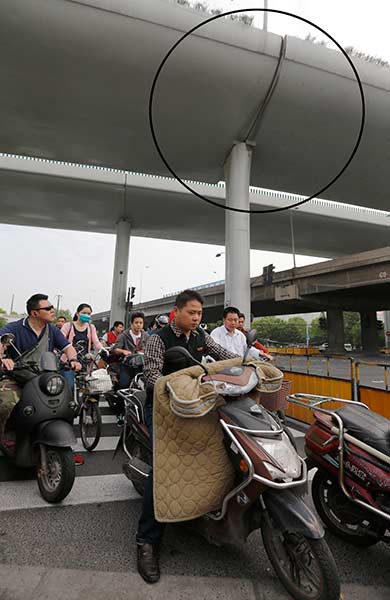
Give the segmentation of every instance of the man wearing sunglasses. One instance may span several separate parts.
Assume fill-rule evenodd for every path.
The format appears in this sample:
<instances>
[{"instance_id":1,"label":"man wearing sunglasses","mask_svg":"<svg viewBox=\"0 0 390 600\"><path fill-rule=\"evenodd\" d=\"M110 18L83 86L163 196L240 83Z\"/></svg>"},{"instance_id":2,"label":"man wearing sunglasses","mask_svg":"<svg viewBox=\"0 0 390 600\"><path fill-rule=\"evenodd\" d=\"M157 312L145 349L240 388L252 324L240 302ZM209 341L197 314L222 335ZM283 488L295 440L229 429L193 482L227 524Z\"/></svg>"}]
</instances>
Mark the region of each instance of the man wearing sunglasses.
<instances>
[{"instance_id":1,"label":"man wearing sunglasses","mask_svg":"<svg viewBox=\"0 0 390 600\"><path fill-rule=\"evenodd\" d=\"M48 300L48 296L43 294L34 294L27 302L26 308L28 316L20 320L8 324L0 330L0 336L7 333L12 333L15 337L14 345L22 354L39 349L35 354L34 360L38 359L43 352L56 350L65 353L72 369L77 371L81 369L81 365L77 360L77 352L57 327L52 324L55 319L55 313L53 305ZM13 408L20 398L20 388L12 378L5 378L0 381L0 438L2 437L4 426ZM3 372L12 371L14 367L14 360L19 355L10 345L7 349L7 357L2 359L5 349L0 343L0 367Z\"/></svg>"}]
</instances>

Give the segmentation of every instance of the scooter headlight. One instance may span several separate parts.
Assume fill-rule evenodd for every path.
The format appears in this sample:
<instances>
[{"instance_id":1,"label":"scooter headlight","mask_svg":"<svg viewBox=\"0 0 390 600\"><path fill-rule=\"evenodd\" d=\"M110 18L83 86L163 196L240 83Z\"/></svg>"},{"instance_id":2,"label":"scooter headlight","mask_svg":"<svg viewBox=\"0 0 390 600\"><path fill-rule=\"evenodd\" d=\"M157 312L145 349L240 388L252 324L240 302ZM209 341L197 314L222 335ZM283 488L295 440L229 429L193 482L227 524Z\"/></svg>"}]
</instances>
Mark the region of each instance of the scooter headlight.
<instances>
[{"instance_id":1,"label":"scooter headlight","mask_svg":"<svg viewBox=\"0 0 390 600\"><path fill-rule=\"evenodd\" d=\"M65 383L64 378L57 374L53 374L55 375L50 375L41 377L40 384L42 391L52 396L55 396L59 394L63 391Z\"/></svg>"},{"instance_id":2,"label":"scooter headlight","mask_svg":"<svg viewBox=\"0 0 390 600\"><path fill-rule=\"evenodd\" d=\"M281 440L273 439L265 439L257 440L257 442L275 461L280 467L280 468L266 460L266 466L273 480L280 479L284 481L291 481L300 477L302 468L299 456L285 433L283 433Z\"/></svg>"}]
</instances>

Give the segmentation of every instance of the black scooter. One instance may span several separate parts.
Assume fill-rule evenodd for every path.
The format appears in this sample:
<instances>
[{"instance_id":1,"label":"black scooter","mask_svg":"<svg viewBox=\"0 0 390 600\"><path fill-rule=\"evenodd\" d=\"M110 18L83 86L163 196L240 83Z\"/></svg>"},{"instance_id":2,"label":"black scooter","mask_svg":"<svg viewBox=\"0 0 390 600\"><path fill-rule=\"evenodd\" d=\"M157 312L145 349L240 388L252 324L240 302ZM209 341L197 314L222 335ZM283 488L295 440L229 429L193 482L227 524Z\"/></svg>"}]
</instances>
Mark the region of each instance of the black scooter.
<instances>
[{"instance_id":1,"label":"black scooter","mask_svg":"<svg viewBox=\"0 0 390 600\"><path fill-rule=\"evenodd\" d=\"M58 373L57 359L53 353L44 351L39 364L34 361L24 361L22 356L15 361L14 371L2 372L2 375L20 381L21 370L27 380L22 386L21 398L14 408L6 424L5 437L13 439L15 444L0 444L0 449L17 467L26 468L36 466L37 482L41 495L47 502L56 503L64 499L72 489L75 477L75 465L71 446L76 444L73 427L75 405L64 378ZM0 339L2 346L10 345L17 351L13 344L15 337L11 334L4 334Z\"/></svg>"}]
</instances>

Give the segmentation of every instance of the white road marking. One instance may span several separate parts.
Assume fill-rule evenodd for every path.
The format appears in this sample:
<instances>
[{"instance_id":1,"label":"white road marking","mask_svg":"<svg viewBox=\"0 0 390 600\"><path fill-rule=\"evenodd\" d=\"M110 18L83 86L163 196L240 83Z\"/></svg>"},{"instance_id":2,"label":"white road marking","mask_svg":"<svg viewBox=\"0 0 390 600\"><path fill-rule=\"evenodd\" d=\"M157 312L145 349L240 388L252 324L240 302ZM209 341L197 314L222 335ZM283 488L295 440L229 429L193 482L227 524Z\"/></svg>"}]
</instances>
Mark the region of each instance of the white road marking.
<instances>
[{"instance_id":1,"label":"white road marking","mask_svg":"<svg viewBox=\"0 0 390 600\"><path fill-rule=\"evenodd\" d=\"M139 497L132 484L123 474L77 477L70 493L60 504L49 504L41 497L39 491L36 481L22 481L2 482L0 488L0 511L20 510L40 508L49 508L63 506L73 506L83 504L90 504L111 502L138 499Z\"/></svg>"},{"instance_id":2,"label":"white road marking","mask_svg":"<svg viewBox=\"0 0 390 600\"><path fill-rule=\"evenodd\" d=\"M116 424L117 422L117 417L114 415L102 415L102 423L105 424Z\"/></svg>"}]
</instances>

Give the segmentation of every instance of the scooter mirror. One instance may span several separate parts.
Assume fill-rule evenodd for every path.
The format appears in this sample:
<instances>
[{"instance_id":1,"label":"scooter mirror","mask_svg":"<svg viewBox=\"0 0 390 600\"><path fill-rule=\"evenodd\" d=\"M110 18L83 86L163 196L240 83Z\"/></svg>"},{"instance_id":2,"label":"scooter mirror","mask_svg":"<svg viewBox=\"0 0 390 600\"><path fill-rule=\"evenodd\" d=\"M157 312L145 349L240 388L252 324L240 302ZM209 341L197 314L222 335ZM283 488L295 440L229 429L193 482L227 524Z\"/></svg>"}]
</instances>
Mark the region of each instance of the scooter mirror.
<instances>
[{"instance_id":1,"label":"scooter mirror","mask_svg":"<svg viewBox=\"0 0 390 600\"><path fill-rule=\"evenodd\" d=\"M177 364L179 369L185 368L192 365L196 365L201 366L206 373L208 372L204 365L196 360L189 352L186 348L180 346L176 346L168 349L165 353L164 360L164 364Z\"/></svg>"},{"instance_id":2,"label":"scooter mirror","mask_svg":"<svg viewBox=\"0 0 390 600\"><path fill-rule=\"evenodd\" d=\"M15 340L15 336L11 333L5 333L7 334L3 334L0 338L0 343L3 345L7 345L13 343Z\"/></svg>"},{"instance_id":3,"label":"scooter mirror","mask_svg":"<svg viewBox=\"0 0 390 600\"><path fill-rule=\"evenodd\" d=\"M193 362L197 362L195 360L186 348L180 346L176 346L168 349L165 353L165 357L170 360L177 358L177 354L180 354L184 356Z\"/></svg>"},{"instance_id":4,"label":"scooter mirror","mask_svg":"<svg viewBox=\"0 0 390 600\"><path fill-rule=\"evenodd\" d=\"M251 329L246 335L247 346L250 347L251 347L256 340L257 338L257 330L255 329Z\"/></svg>"}]
</instances>

